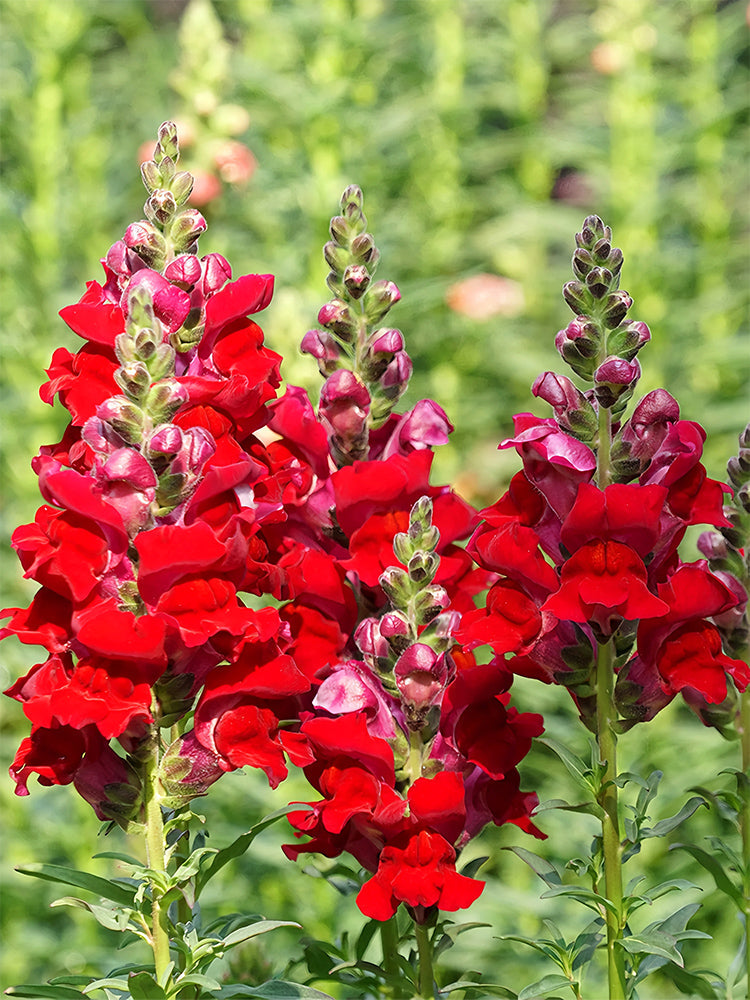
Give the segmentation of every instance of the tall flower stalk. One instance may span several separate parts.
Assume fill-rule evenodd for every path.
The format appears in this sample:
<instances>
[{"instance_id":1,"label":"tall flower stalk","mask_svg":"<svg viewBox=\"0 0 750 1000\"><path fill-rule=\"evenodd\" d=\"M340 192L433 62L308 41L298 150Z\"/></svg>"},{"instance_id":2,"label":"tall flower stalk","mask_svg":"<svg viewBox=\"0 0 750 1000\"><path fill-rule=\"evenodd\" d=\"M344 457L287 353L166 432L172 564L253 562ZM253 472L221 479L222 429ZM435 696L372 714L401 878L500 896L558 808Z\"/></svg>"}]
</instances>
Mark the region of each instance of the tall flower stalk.
<instances>
[{"instance_id":1,"label":"tall flower stalk","mask_svg":"<svg viewBox=\"0 0 750 1000\"><path fill-rule=\"evenodd\" d=\"M594 895L562 884L561 876L542 864L536 868L555 894L566 893L599 910L606 932L608 995L618 1000L629 996L650 965L642 960L652 945L631 931L631 914L642 904L624 892L622 866L638 851L645 826L645 810L654 792L644 780L635 815L624 837L618 788L629 781L617 772L617 737L637 724L647 722L680 692L716 705L726 698L729 682L744 690L750 678L746 663L722 652L714 617L735 608L739 597L701 563L682 563L677 551L688 524L730 525L722 509L724 487L708 478L699 460L705 434L698 424L679 419L679 405L664 389L648 393L626 420L623 415L641 374L637 354L651 337L647 325L627 318L632 301L618 283L624 257L599 217L589 216L576 236L572 279L562 291L576 318L556 336L556 347L586 388L552 371L538 376L531 391L552 406L553 418L517 414L515 436L499 446L515 446L524 463L505 495L486 511L467 548L481 567L498 574L483 608L464 618L457 638L471 648L487 642L511 671L569 688L584 724L596 736L595 757L590 764L546 740L582 781L593 802L563 806L593 813L601 822L600 846L586 866ZM661 828L672 828L701 803L697 797ZM683 962L679 951L671 951L672 961ZM568 974L567 955L559 963ZM664 933L658 924L649 933Z\"/></svg>"}]
</instances>

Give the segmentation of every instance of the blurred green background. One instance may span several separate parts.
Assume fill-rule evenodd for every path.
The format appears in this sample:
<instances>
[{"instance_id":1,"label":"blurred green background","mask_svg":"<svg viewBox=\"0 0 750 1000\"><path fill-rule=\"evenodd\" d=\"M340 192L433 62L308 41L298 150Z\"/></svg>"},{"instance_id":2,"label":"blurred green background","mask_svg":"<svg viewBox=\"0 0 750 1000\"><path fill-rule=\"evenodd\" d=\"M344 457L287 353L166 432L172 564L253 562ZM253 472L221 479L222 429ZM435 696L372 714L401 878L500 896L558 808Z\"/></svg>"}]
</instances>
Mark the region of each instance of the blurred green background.
<instances>
[{"instance_id":1,"label":"blurred green background","mask_svg":"<svg viewBox=\"0 0 750 1000\"><path fill-rule=\"evenodd\" d=\"M2 0L0 7L2 298L2 580L5 605L25 605L31 597L6 542L15 526L32 520L39 499L29 459L63 432L65 412L42 405L36 393L53 349L80 345L56 312L80 297L86 280L101 278L100 257L143 210L137 153L167 117L180 122L185 166L201 176L209 229L200 250L223 252L236 271L276 274L276 299L261 319L269 345L284 355L286 379L317 392L318 370L296 347L326 296L321 248L344 186L359 183L382 258L378 276L397 281L403 298L389 318L403 330L416 370L406 404L431 395L446 409L457 430L436 460L437 481L451 481L477 504L494 501L518 466L515 455L495 451L515 412L537 408L528 388L539 370L563 368L552 341L571 316L559 293L570 272L573 238L585 214L600 213L626 256L622 284L636 300L631 315L650 324L654 340L642 351L642 393L662 384L680 400L683 416L707 427L706 465L718 479L750 414L750 339L748 335L748 52L744 1L693 0L218 0ZM33 789L30 799L17 799L3 780L2 985L67 972L100 972L116 963L115 939L70 909L45 909L57 893L12 872L13 865L34 860L85 865L92 851L123 847L106 841L92 848L97 822L67 789ZM587 915L562 903L537 899L543 885L502 845L531 843L515 831L492 829L471 846L476 855L490 853L487 890L469 916L490 925L463 936L445 964L477 969L516 989L554 969L496 935L539 932L544 916L582 927ZM307 935L322 936L360 923L354 902L283 861L273 829L227 880L215 905L299 919ZM719 770L736 762L736 750L675 703L653 723L622 738L622 769L666 771L657 817L676 811L692 783L720 787ZM680 896L705 903L692 925L712 932L713 942L688 942L688 961L725 973L739 939L739 927L712 883L659 841L639 859L658 878L691 876L705 891ZM256 773L223 778L205 804L214 841L220 844L288 796L305 798L304 784L293 780L272 797ZM551 735L585 746L564 692L520 682L516 699L521 708L544 711ZM543 824L552 836L538 849L558 863L584 851L594 830L589 819L551 813ZM239 972L277 974L299 945L286 931L239 957ZM567 783L542 747L525 763L525 785L547 798L564 796ZM17 704L2 704L2 764L6 768L27 728ZM35 650L5 641L0 677L4 687L35 662ZM719 820L701 812L688 822L693 840L719 832ZM678 996L675 986L657 976L642 989L643 998ZM670 911L670 896L646 919ZM594 977L588 995L603 995Z\"/></svg>"}]
</instances>

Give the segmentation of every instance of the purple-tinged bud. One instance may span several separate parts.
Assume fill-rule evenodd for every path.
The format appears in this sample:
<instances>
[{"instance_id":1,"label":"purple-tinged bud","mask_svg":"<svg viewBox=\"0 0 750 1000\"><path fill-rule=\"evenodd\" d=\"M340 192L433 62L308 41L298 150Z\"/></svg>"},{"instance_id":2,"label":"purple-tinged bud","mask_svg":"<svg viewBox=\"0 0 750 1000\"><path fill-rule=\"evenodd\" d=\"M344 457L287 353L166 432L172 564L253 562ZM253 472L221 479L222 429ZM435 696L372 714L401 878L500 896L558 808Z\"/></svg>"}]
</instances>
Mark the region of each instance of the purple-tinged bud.
<instances>
[{"instance_id":1,"label":"purple-tinged bud","mask_svg":"<svg viewBox=\"0 0 750 1000\"><path fill-rule=\"evenodd\" d=\"M357 328L357 323L348 305L340 299L335 299L321 307L318 314L318 323L335 333L340 339L347 342L352 340Z\"/></svg>"},{"instance_id":2,"label":"purple-tinged bud","mask_svg":"<svg viewBox=\"0 0 750 1000\"><path fill-rule=\"evenodd\" d=\"M135 489L142 492L154 488L157 484L155 473L146 459L140 452L132 448L124 447L116 450L110 455L99 471L102 478L111 481L122 481L127 483Z\"/></svg>"},{"instance_id":3,"label":"purple-tinged bud","mask_svg":"<svg viewBox=\"0 0 750 1000\"><path fill-rule=\"evenodd\" d=\"M364 383L352 372L345 369L339 369L326 380L321 391L319 406L319 417L329 435L329 440L336 460L347 463L366 457L368 445L368 429L367 422L370 406L370 396Z\"/></svg>"},{"instance_id":4,"label":"purple-tinged bud","mask_svg":"<svg viewBox=\"0 0 750 1000\"><path fill-rule=\"evenodd\" d=\"M555 344L563 359L581 377L589 381L593 381L593 372L596 366L596 358L599 351L600 335L595 325L589 321L585 315L579 315L563 330L559 331L555 339Z\"/></svg>"},{"instance_id":5,"label":"purple-tinged bud","mask_svg":"<svg viewBox=\"0 0 750 1000\"><path fill-rule=\"evenodd\" d=\"M138 361L125 363L113 373L114 380L128 397L132 400L138 402L142 401L152 382L151 376L146 365Z\"/></svg>"},{"instance_id":6,"label":"purple-tinged bud","mask_svg":"<svg viewBox=\"0 0 750 1000\"><path fill-rule=\"evenodd\" d=\"M597 412L583 393L566 376L560 376L553 372L544 372L538 376L532 386L532 393L550 404L555 412L555 416L561 428L587 443L593 441L598 429L598 419Z\"/></svg>"},{"instance_id":7,"label":"purple-tinged bud","mask_svg":"<svg viewBox=\"0 0 750 1000\"><path fill-rule=\"evenodd\" d=\"M324 258L329 267L337 274L341 274L346 268L351 256L348 250L338 245L334 241L329 241L324 246L323 250L324 254Z\"/></svg>"},{"instance_id":8,"label":"purple-tinged bud","mask_svg":"<svg viewBox=\"0 0 750 1000\"><path fill-rule=\"evenodd\" d=\"M629 397L641 375L640 365L637 360L629 361L616 357L609 357L594 371L594 393L601 407L612 408L617 402L623 402L623 396Z\"/></svg>"},{"instance_id":9,"label":"purple-tinged bud","mask_svg":"<svg viewBox=\"0 0 750 1000\"><path fill-rule=\"evenodd\" d=\"M640 400L628 421L624 424L613 445L612 455L615 462L635 463L635 476L645 470L667 436L670 426L679 419L679 404L666 390L660 388L649 393Z\"/></svg>"},{"instance_id":10,"label":"purple-tinged bud","mask_svg":"<svg viewBox=\"0 0 750 1000\"><path fill-rule=\"evenodd\" d=\"M313 356L317 360L320 373L327 377L340 368L341 350L331 334L326 331L316 330L310 330L304 336L300 346L302 352Z\"/></svg>"},{"instance_id":11,"label":"purple-tinged bud","mask_svg":"<svg viewBox=\"0 0 750 1000\"><path fill-rule=\"evenodd\" d=\"M363 298L365 317L369 323L378 323L401 298L398 287L392 281L379 281L369 287Z\"/></svg>"},{"instance_id":12,"label":"purple-tinged bud","mask_svg":"<svg viewBox=\"0 0 750 1000\"><path fill-rule=\"evenodd\" d=\"M362 653L369 662L374 663L388 658L390 651L389 645L381 630L381 620L374 618L366 618L357 626L354 636L355 642Z\"/></svg>"},{"instance_id":13,"label":"purple-tinged bud","mask_svg":"<svg viewBox=\"0 0 750 1000\"><path fill-rule=\"evenodd\" d=\"M385 613L380 620L379 625L380 634L387 639L391 640L395 638L407 638L412 635L412 628L406 615L402 612L393 610Z\"/></svg>"},{"instance_id":14,"label":"purple-tinged bud","mask_svg":"<svg viewBox=\"0 0 750 1000\"><path fill-rule=\"evenodd\" d=\"M217 253L211 253L201 258L203 269L203 281L202 286L204 295L209 296L220 290L232 276L232 270L228 261L221 255Z\"/></svg>"},{"instance_id":15,"label":"purple-tinged bud","mask_svg":"<svg viewBox=\"0 0 750 1000\"><path fill-rule=\"evenodd\" d=\"M173 260L165 269L164 276L168 281L185 291L189 290L199 281L202 272L201 263L197 256L190 254L183 254Z\"/></svg>"},{"instance_id":16,"label":"purple-tinged bud","mask_svg":"<svg viewBox=\"0 0 750 1000\"><path fill-rule=\"evenodd\" d=\"M216 444L212 435L203 427L197 426L184 430L183 435L183 442L181 447L170 463L170 472L174 474L187 474L198 475L207 461L212 457L216 450Z\"/></svg>"},{"instance_id":17,"label":"purple-tinged bud","mask_svg":"<svg viewBox=\"0 0 750 1000\"><path fill-rule=\"evenodd\" d=\"M130 225L127 229L124 236L124 243L127 248L135 253L149 266L158 271L163 267L167 254L166 241L154 226L144 220Z\"/></svg>"},{"instance_id":18,"label":"purple-tinged bud","mask_svg":"<svg viewBox=\"0 0 750 1000\"><path fill-rule=\"evenodd\" d=\"M598 300L603 298L605 294L611 290L614 283L614 277L612 273L609 269L600 267L594 267L587 273L585 281L588 290L594 298Z\"/></svg>"},{"instance_id":19,"label":"purple-tinged bud","mask_svg":"<svg viewBox=\"0 0 750 1000\"><path fill-rule=\"evenodd\" d=\"M205 218L195 209L186 209L174 218L170 231L170 236L177 253L189 252L201 234L207 230L207 224Z\"/></svg>"},{"instance_id":20,"label":"purple-tinged bud","mask_svg":"<svg viewBox=\"0 0 750 1000\"><path fill-rule=\"evenodd\" d=\"M704 557L710 561L717 561L726 559L729 553L729 549L727 541L721 533L714 530L702 532L696 543L699 551Z\"/></svg>"},{"instance_id":21,"label":"purple-tinged bud","mask_svg":"<svg viewBox=\"0 0 750 1000\"><path fill-rule=\"evenodd\" d=\"M400 418L383 449L381 458L385 459L395 454L406 455L416 450L422 450L446 444L454 428L443 409L434 400L422 400Z\"/></svg>"},{"instance_id":22,"label":"purple-tinged bud","mask_svg":"<svg viewBox=\"0 0 750 1000\"><path fill-rule=\"evenodd\" d=\"M173 218L177 210L177 205L174 196L171 191L163 189L158 189L148 198L144 206L144 212L149 220L159 225L164 226Z\"/></svg>"},{"instance_id":23,"label":"purple-tinged bud","mask_svg":"<svg viewBox=\"0 0 750 1000\"><path fill-rule=\"evenodd\" d=\"M370 352L375 353L389 353L393 354L404 349L404 341L402 333L397 329L385 329L376 330L372 335L369 347Z\"/></svg>"},{"instance_id":24,"label":"purple-tinged bud","mask_svg":"<svg viewBox=\"0 0 750 1000\"><path fill-rule=\"evenodd\" d=\"M413 364L406 351L401 351L396 354L383 373L379 380L379 395L392 402L397 400L407 388L413 369Z\"/></svg>"},{"instance_id":25,"label":"purple-tinged bud","mask_svg":"<svg viewBox=\"0 0 750 1000\"><path fill-rule=\"evenodd\" d=\"M592 249L599 241L604 240L611 244L612 233L610 227L605 226L602 220L597 215L590 215L585 218L583 223L581 232L575 235L575 239L577 246Z\"/></svg>"},{"instance_id":26,"label":"purple-tinged bud","mask_svg":"<svg viewBox=\"0 0 750 1000\"><path fill-rule=\"evenodd\" d=\"M587 275L596 264L589 250L582 248L577 248L573 255L572 264L573 270L578 278L585 279Z\"/></svg>"},{"instance_id":27,"label":"purple-tinged bud","mask_svg":"<svg viewBox=\"0 0 750 1000\"><path fill-rule=\"evenodd\" d=\"M344 269L343 280L345 287L353 299L359 299L365 292L370 284L371 278L370 273L365 265L357 264L351 264Z\"/></svg>"},{"instance_id":28,"label":"purple-tinged bud","mask_svg":"<svg viewBox=\"0 0 750 1000\"><path fill-rule=\"evenodd\" d=\"M416 619L419 625L429 624L450 605L450 599L444 588L438 585L432 584L423 588L415 598L413 606ZM439 561L437 556L431 556L432 561L436 568Z\"/></svg>"},{"instance_id":29,"label":"purple-tinged bud","mask_svg":"<svg viewBox=\"0 0 750 1000\"><path fill-rule=\"evenodd\" d=\"M577 314L585 314L589 311L591 304L590 296L587 292L586 286L579 281L570 281L565 284L562 289L565 300L573 312Z\"/></svg>"},{"instance_id":30,"label":"purple-tinged bud","mask_svg":"<svg viewBox=\"0 0 750 1000\"><path fill-rule=\"evenodd\" d=\"M175 162L179 159L179 146L177 134L177 127L175 123L171 121L166 121L160 125L157 135L157 146L154 154L154 158L159 164L164 157L169 157Z\"/></svg>"},{"instance_id":31,"label":"purple-tinged bud","mask_svg":"<svg viewBox=\"0 0 750 1000\"><path fill-rule=\"evenodd\" d=\"M415 588L407 572L399 567L390 566L379 576L379 583L391 604L397 607L405 607L412 596Z\"/></svg>"},{"instance_id":32,"label":"purple-tinged bud","mask_svg":"<svg viewBox=\"0 0 750 1000\"><path fill-rule=\"evenodd\" d=\"M170 379L165 379L152 385L144 401L144 408L149 414L152 419L153 424L168 423L179 408L188 398L187 389L179 383Z\"/></svg>"},{"instance_id":33,"label":"purple-tinged bud","mask_svg":"<svg viewBox=\"0 0 750 1000\"><path fill-rule=\"evenodd\" d=\"M74 786L81 797L91 805L100 820L115 820L123 829L127 829L129 821L137 817L141 804L141 783L137 771L114 751L107 741L94 729L95 737L84 731L86 751L73 779Z\"/></svg>"},{"instance_id":34,"label":"purple-tinged bud","mask_svg":"<svg viewBox=\"0 0 750 1000\"><path fill-rule=\"evenodd\" d=\"M633 359L640 350L651 338L650 330L644 322L632 321L614 328L607 336L607 350L610 355L616 355L629 361Z\"/></svg>"},{"instance_id":35,"label":"purple-tinged bud","mask_svg":"<svg viewBox=\"0 0 750 1000\"><path fill-rule=\"evenodd\" d=\"M618 289L610 292L606 297L600 314L602 322L609 329L613 329L619 326L622 322L632 304L632 298L623 290ZM622 353L618 350L610 349L610 353Z\"/></svg>"},{"instance_id":36,"label":"purple-tinged bud","mask_svg":"<svg viewBox=\"0 0 750 1000\"><path fill-rule=\"evenodd\" d=\"M162 758L159 769L159 778L166 795L165 805L176 810L186 805L193 799L207 794L208 788L225 773L218 755L206 748L197 740L195 733L191 730L171 744Z\"/></svg>"},{"instance_id":37,"label":"purple-tinged bud","mask_svg":"<svg viewBox=\"0 0 750 1000\"><path fill-rule=\"evenodd\" d=\"M139 444L142 439L144 426L146 419L144 411L126 398L125 396L117 395L110 397L97 407L96 414L101 420L107 423L127 442L131 444Z\"/></svg>"},{"instance_id":38,"label":"purple-tinged bud","mask_svg":"<svg viewBox=\"0 0 750 1000\"><path fill-rule=\"evenodd\" d=\"M439 703L443 694L448 673L448 667L445 654L438 654L430 647L422 643L414 643L399 657L394 669L396 683L403 701L413 712L422 713L431 706Z\"/></svg>"},{"instance_id":39,"label":"purple-tinged bud","mask_svg":"<svg viewBox=\"0 0 750 1000\"><path fill-rule=\"evenodd\" d=\"M330 222L330 233L333 240L338 244L345 247L349 246L352 233L350 222L341 216L334 216Z\"/></svg>"}]
</instances>

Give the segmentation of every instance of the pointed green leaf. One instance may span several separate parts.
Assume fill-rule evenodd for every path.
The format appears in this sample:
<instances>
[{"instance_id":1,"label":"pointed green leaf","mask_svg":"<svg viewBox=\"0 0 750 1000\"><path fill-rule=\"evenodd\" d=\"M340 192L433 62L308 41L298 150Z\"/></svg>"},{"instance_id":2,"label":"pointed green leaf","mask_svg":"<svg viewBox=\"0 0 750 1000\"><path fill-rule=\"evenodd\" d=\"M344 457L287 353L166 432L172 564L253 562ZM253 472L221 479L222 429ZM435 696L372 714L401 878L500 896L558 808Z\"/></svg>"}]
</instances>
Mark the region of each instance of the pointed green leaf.
<instances>
[{"instance_id":1,"label":"pointed green leaf","mask_svg":"<svg viewBox=\"0 0 750 1000\"><path fill-rule=\"evenodd\" d=\"M700 797L696 796L689 799L687 803L674 815L658 822L651 828L643 828L640 835L642 839L658 837L664 836L676 828L694 813L701 806L706 806L708 809L707 803Z\"/></svg>"},{"instance_id":2,"label":"pointed green leaf","mask_svg":"<svg viewBox=\"0 0 750 1000\"><path fill-rule=\"evenodd\" d=\"M652 931L648 936L632 935L624 938L618 942L623 948L631 954L638 955L643 954L654 955L668 959L680 967L684 967L684 959L676 947L676 941L672 936L658 931Z\"/></svg>"},{"instance_id":3,"label":"pointed green leaf","mask_svg":"<svg viewBox=\"0 0 750 1000\"><path fill-rule=\"evenodd\" d=\"M557 974L548 974L541 979L524 988L518 995L518 1000L535 1000L535 997L546 996L561 989L568 989L574 984L568 977Z\"/></svg>"},{"instance_id":4,"label":"pointed green leaf","mask_svg":"<svg viewBox=\"0 0 750 1000\"><path fill-rule=\"evenodd\" d=\"M61 866L46 864L33 864L17 867L15 871L47 881L71 885L91 891L97 895L111 900L127 907L133 904L135 889L120 882L111 880L87 873Z\"/></svg>"},{"instance_id":5,"label":"pointed green leaf","mask_svg":"<svg viewBox=\"0 0 750 1000\"><path fill-rule=\"evenodd\" d=\"M581 758L574 754L563 744L553 739L545 737L536 740L537 743L547 746L550 749L558 756L572 776L576 778L587 787L589 787L588 777L591 773L591 769L589 764Z\"/></svg>"},{"instance_id":6,"label":"pointed green leaf","mask_svg":"<svg viewBox=\"0 0 750 1000\"><path fill-rule=\"evenodd\" d=\"M502 998L505 1000L517 1000L518 994L506 987L494 984L473 981L465 979L454 982L439 989L441 995L459 990L477 989L482 991L482 996L490 996Z\"/></svg>"},{"instance_id":7,"label":"pointed green leaf","mask_svg":"<svg viewBox=\"0 0 750 1000\"><path fill-rule=\"evenodd\" d=\"M117 931L123 931L128 925L132 911L125 909L116 909L91 903L75 897L63 897L52 902L49 906L54 907L65 905L83 909L91 913L102 926Z\"/></svg>"},{"instance_id":8,"label":"pointed green leaf","mask_svg":"<svg viewBox=\"0 0 750 1000\"><path fill-rule=\"evenodd\" d=\"M743 897L741 889L732 882L715 856L709 854L703 849L691 844L675 844L669 849L674 850L678 849L683 850L690 854L713 878L717 888L731 899L742 913L743 907Z\"/></svg>"},{"instance_id":9,"label":"pointed green leaf","mask_svg":"<svg viewBox=\"0 0 750 1000\"><path fill-rule=\"evenodd\" d=\"M300 925L294 922L286 921L262 920L248 926L242 927L234 931L223 939L222 944L225 948L230 948L252 938L271 931L281 927L292 927L300 929Z\"/></svg>"},{"instance_id":10,"label":"pointed green leaf","mask_svg":"<svg viewBox=\"0 0 750 1000\"><path fill-rule=\"evenodd\" d=\"M618 908L608 899L590 890L573 886L564 886L554 886L542 894L540 898L544 899L558 896L562 896L575 899L592 909L599 911L603 907L619 918Z\"/></svg>"},{"instance_id":11,"label":"pointed green leaf","mask_svg":"<svg viewBox=\"0 0 750 1000\"><path fill-rule=\"evenodd\" d=\"M716 976L716 974L705 970L688 971L673 964L670 964L662 968L662 973L670 978L680 990L684 994L691 997L699 997L708 1000L721 1000L728 995L723 989L718 990L706 976Z\"/></svg>"},{"instance_id":12,"label":"pointed green leaf","mask_svg":"<svg viewBox=\"0 0 750 1000\"><path fill-rule=\"evenodd\" d=\"M4 991L7 996L30 998L34 1000L80 1000L85 995L72 987L65 986L23 984L16 986L12 986Z\"/></svg>"},{"instance_id":13,"label":"pointed green leaf","mask_svg":"<svg viewBox=\"0 0 750 1000\"><path fill-rule=\"evenodd\" d=\"M605 813L599 804L593 801L574 804L569 803L565 800L561 799L549 799L541 803L534 808L533 815L536 816L542 812L553 809L590 814L601 820Z\"/></svg>"},{"instance_id":14,"label":"pointed green leaf","mask_svg":"<svg viewBox=\"0 0 750 1000\"><path fill-rule=\"evenodd\" d=\"M518 856L550 887L562 885L562 879L555 866L545 859L524 848L515 846L501 848L504 850L510 850Z\"/></svg>"}]
</instances>

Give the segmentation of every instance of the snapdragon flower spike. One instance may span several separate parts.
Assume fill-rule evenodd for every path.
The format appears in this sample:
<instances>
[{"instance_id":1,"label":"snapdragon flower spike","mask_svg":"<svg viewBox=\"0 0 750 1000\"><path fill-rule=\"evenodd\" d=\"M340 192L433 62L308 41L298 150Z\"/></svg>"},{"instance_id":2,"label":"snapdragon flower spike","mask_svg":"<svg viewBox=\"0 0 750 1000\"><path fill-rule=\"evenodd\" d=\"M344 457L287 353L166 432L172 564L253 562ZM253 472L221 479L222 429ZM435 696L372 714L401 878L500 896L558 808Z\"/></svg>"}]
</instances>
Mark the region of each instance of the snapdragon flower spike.
<instances>
[{"instance_id":1,"label":"snapdragon flower spike","mask_svg":"<svg viewBox=\"0 0 750 1000\"><path fill-rule=\"evenodd\" d=\"M589 388L580 389L568 378L546 371L535 380L532 392L552 405L551 419L522 413L515 417L515 435L499 447L515 446L523 465L504 496L484 512L467 548L480 567L497 575L483 606L464 615L456 636L469 650L488 644L511 671L568 687L585 722L595 730L594 671L598 646L613 641L616 654L616 698L623 728L650 719L680 692L690 701L720 706L732 684L742 691L750 679L746 664L722 648L716 622L737 615L742 600L737 587L711 574L705 562L682 564L677 550L689 524L714 524L724 534L734 527L722 506L727 487L708 478L700 461L705 433L698 423L681 419L677 401L663 389L654 390L638 402L628 420L620 421L641 372L635 355L650 337L647 326L625 318L632 301L618 286L623 254L612 246L610 230L596 217L588 217L577 237L573 263L575 278L562 291L576 318L555 341L563 357Z\"/></svg>"},{"instance_id":2,"label":"snapdragon flower spike","mask_svg":"<svg viewBox=\"0 0 750 1000\"><path fill-rule=\"evenodd\" d=\"M455 867L461 849L488 823L513 822L534 835L542 836L529 820L537 796L521 793L517 765L541 730L541 718L508 708L509 674L492 666L479 668L470 655L461 654L459 670L452 655L461 612L451 608L447 589L438 584L440 532L432 522L433 502L424 495L412 507L406 525L392 539L392 552L400 564L387 567L378 580L388 600L381 614L363 619L354 633L362 659L344 659L328 672L312 701L319 714L306 719L301 726L316 760L304 770L310 782L323 796L306 811L289 814L298 836L309 835L308 843L283 848L291 859L311 850L331 857L347 851L371 874L356 899L362 912L377 920L388 920L403 902L416 922L425 923L437 910L452 911L470 906L482 891L484 882L459 874Z\"/></svg>"},{"instance_id":3,"label":"snapdragon flower spike","mask_svg":"<svg viewBox=\"0 0 750 1000\"><path fill-rule=\"evenodd\" d=\"M217 253L198 258L196 238L206 225L193 210L183 208L190 189L190 176L176 170L179 149L173 124L163 124L152 162L144 165L147 220L130 227L104 258L105 283L90 282L80 302L61 310L62 318L85 343L75 355L63 348L56 350L40 397L51 404L56 395L71 415L61 442L43 448L33 462L44 501L33 523L18 528L12 539L26 576L41 585L29 607L6 609L10 620L1 633L44 648L46 657L7 690L22 706L33 727L10 769L19 794L27 794L28 777L35 771L42 783L72 783L98 812L125 825L139 817L138 747L155 726L168 727L186 715L199 698L198 722L180 742L182 778L175 780L172 752L163 778L181 804L223 772L247 763L262 768L274 784L286 775L285 753L305 761L304 740L280 732L279 721L295 715L297 697L312 683L287 652L296 638L276 610L253 611L242 602L242 591L288 598L292 583L281 552L264 532L285 516L281 484L255 431L267 422L279 382L279 356L264 347L262 330L250 317L269 303L274 283L270 275L248 275L233 281L229 263ZM248 751L250 715L256 720L253 752ZM62 733L74 749L60 757Z\"/></svg>"},{"instance_id":4,"label":"snapdragon flower spike","mask_svg":"<svg viewBox=\"0 0 750 1000\"><path fill-rule=\"evenodd\" d=\"M326 380L321 394L320 415L327 429L333 455L339 467L366 456L368 451L368 434L385 424L399 398L407 388L413 368L399 330L379 326L401 295L392 281L371 281L380 256L371 234L366 232L367 221L362 210L363 195L357 186L349 186L341 198L341 215L332 218L330 230L332 239L324 246L324 257L330 268L327 284L336 297L320 309L317 320L324 329L308 331L302 342L302 351L314 355ZM330 417L333 408L337 419Z\"/></svg>"}]
</instances>

